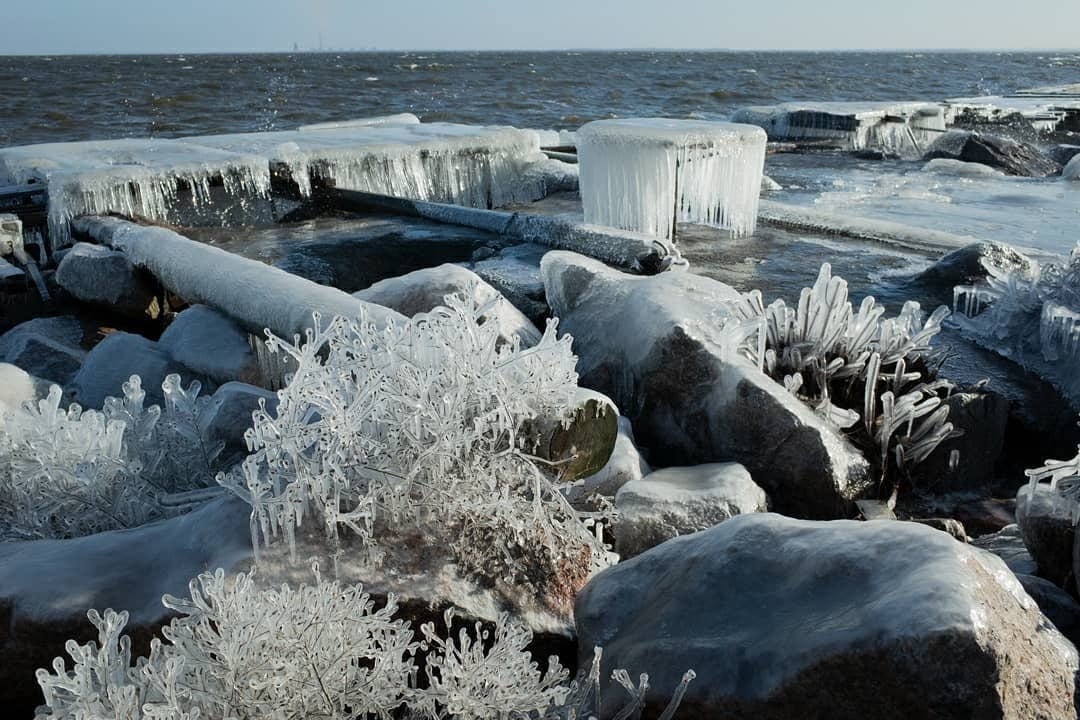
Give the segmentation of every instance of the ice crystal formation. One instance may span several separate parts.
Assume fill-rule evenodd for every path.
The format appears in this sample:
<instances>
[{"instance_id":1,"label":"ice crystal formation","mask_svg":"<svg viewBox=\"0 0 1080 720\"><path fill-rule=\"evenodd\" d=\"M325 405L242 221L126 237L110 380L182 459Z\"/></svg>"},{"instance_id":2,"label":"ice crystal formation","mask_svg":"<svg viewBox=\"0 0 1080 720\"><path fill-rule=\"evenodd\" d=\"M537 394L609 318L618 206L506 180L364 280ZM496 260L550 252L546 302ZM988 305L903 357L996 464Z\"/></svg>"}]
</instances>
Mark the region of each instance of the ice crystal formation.
<instances>
[{"instance_id":1,"label":"ice crystal formation","mask_svg":"<svg viewBox=\"0 0 1080 720\"><path fill-rule=\"evenodd\" d=\"M603 545L529 456L528 438L520 431L524 422L541 416L567 418L576 384L575 362L568 337L556 339L556 322L551 322L539 343L527 349L500 341L497 323L484 321L492 305L477 306L472 296L447 296L445 306L381 330L364 316L354 321L338 317L325 323L317 316L304 341L287 342L270 334L268 348L289 356L295 371L280 394L276 417L259 410L246 437L251 453L239 470L218 480L252 504L252 542L258 546L282 535L295 555L298 530L305 521L321 526L334 553L347 540L357 554L377 563L385 537L421 537L432 546L450 548L461 568L521 582L555 576L566 566L597 568L607 563Z\"/></svg>"},{"instance_id":2,"label":"ice crystal formation","mask_svg":"<svg viewBox=\"0 0 1080 720\"><path fill-rule=\"evenodd\" d=\"M880 466L884 474L891 458L901 471L926 459L941 442L955 434L942 396L952 390L950 383L928 379L926 363L931 341L950 311L942 305L926 319L918 302L905 302L898 317L884 318L885 308L868 295L856 311L849 299L846 280L832 276L830 264L823 264L813 287L802 289L797 307L790 307L781 299L765 307L759 290L750 292L739 301L721 309L721 340L729 352L735 350L755 361L760 368L814 408L817 413L840 428L861 431L878 449Z\"/></svg>"},{"instance_id":3,"label":"ice crystal formation","mask_svg":"<svg viewBox=\"0 0 1080 720\"><path fill-rule=\"evenodd\" d=\"M1029 271L988 267L988 274L983 282L972 285L962 285L954 287L954 307L957 323L966 334L1045 377L1059 386L1074 404L1080 402L1080 376L1077 371L1080 354L1080 245L1072 251L1067 263L1033 263Z\"/></svg>"},{"instance_id":4,"label":"ice crystal formation","mask_svg":"<svg viewBox=\"0 0 1080 720\"><path fill-rule=\"evenodd\" d=\"M1047 459L1041 467L1025 470L1025 474L1029 479L1029 491L1027 501L1031 502L1040 483L1045 480L1049 488L1058 490L1062 495L1071 499L1076 503L1073 510L1073 523L1080 523L1080 446L1078 446L1078 454L1070 460L1059 460Z\"/></svg>"},{"instance_id":5,"label":"ice crystal formation","mask_svg":"<svg viewBox=\"0 0 1080 720\"><path fill-rule=\"evenodd\" d=\"M594 121L577 132L581 192L586 222L670 238L677 222L695 222L730 229L737 235L751 234L755 227L764 161L766 133L758 127L726 123L651 118Z\"/></svg>"},{"instance_id":6,"label":"ice crystal formation","mask_svg":"<svg viewBox=\"0 0 1080 720\"><path fill-rule=\"evenodd\" d=\"M0 416L0 539L75 537L113 529L137 526L179 510L162 502L166 496L207 486L213 482L213 462L221 447L204 443L197 429L200 385L196 382L184 390L177 375L169 375L164 382L165 408L143 405L145 394L136 375L123 385L123 397L107 398L102 411L84 410L77 404L61 408L62 392L58 386L52 386L47 397Z\"/></svg>"},{"instance_id":7,"label":"ice crystal formation","mask_svg":"<svg viewBox=\"0 0 1080 720\"><path fill-rule=\"evenodd\" d=\"M132 662L130 637L122 635L128 613L89 611L89 618L98 631L98 642L65 644L74 666L57 657L51 668L37 671L47 713L38 715L41 720L169 718L175 720L242 718L377 718L406 717L414 720L569 719L591 716L599 700L599 649L590 674L572 683L555 657L543 673L526 649L533 637L525 628L503 615L489 631L479 624L453 632L453 611L444 614L445 631L430 622L421 626L418 638L409 622L395 617L398 609L393 596L380 608L360 587L317 578L315 585L259 589L250 575L227 576L220 570L200 576L190 583L190 598L165 597L164 604L179 614L152 643L149 656ZM631 697L620 717L629 717L643 702L649 681L645 674L635 685L623 670L613 675ZM688 671L662 718L671 718L694 674Z\"/></svg>"}]
</instances>

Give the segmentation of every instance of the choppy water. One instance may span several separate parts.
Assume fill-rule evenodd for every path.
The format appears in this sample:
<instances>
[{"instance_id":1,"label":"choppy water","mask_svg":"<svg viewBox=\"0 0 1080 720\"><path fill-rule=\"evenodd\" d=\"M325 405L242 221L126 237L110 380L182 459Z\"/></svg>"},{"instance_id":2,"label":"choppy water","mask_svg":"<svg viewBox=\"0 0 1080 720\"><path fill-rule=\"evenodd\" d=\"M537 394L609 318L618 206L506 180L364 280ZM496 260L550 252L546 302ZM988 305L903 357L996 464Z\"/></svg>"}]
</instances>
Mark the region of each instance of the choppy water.
<instances>
[{"instance_id":1,"label":"choppy water","mask_svg":"<svg viewBox=\"0 0 1080 720\"><path fill-rule=\"evenodd\" d=\"M413 112L423 119L560 129L611 116L661 116L723 119L740 106L796 100L870 100L929 99L1005 92L1033 86L1080 80L1080 54L1026 53L553 52L422 52L418 53L317 53L250 55L0 57L0 93L5 107L0 116L0 146L127 136L161 136L284 129L310 122L396 112Z\"/></svg>"}]
</instances>

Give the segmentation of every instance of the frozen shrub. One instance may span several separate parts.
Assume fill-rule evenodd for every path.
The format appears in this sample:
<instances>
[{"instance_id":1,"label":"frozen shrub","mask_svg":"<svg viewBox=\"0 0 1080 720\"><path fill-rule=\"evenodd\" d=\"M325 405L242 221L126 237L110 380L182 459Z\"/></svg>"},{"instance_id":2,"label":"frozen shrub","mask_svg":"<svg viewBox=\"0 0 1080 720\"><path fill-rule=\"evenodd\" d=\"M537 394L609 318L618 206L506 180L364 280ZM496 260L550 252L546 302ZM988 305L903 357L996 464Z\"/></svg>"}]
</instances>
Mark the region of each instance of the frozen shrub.
<instances>
[{"instance_id":1,"label":"frozen shrub","mask_svg":"<svg viewBox=\"0 0 1080 720\"><path fill-rule=\"evenodd\" d=\"M112 529L137 526L177 511L162 504L162 496L207 486L212 480L211 464L220 448L204 444L197 430L199 383L194 383L186 391L175 374L164 380L165 412L157 406L143 407L145 394L136 375L123 385L123 397L106 399L102 412L81 409L76 403L62 409L60 387L52 386L47 398L0 416L0 539L74 537Z\"/></svg>"},{"instance_id":2,"label":"frozen shrub","mask_svg":"<svg viewBox=\"0 0 1080 720\"><path fill-rule=\"evenodd\" d=\"M276 417L259 410L246 437L251 453L239 471L218 480L251 503L254 546L282 535L295 556L298 529L304 521L322 528L333 550L346 541L376 563L388 538L420 538L430 546L452 554L462 568L486 575L536 582L567 566L598 568L607 561L603 545L531 459L521 424L539 416L567 418L577 379L570 338L557 339L553 321L538 344L527 349L500 341L497 323L483 322L490 305L477 306L471 297L451 295L444 306L381 330L363 316L354 322L338 317L325 324L318 316L303 343L269 336L269 349L289 355L295 371L280 397Z\"/></svg>"},{"instance_id":3,"label":"frozen shrub","mask_svg":"<svg viewBox=\"0 0 1080 720\"><path fill-rule=\"evenodd\" d=\"M567 673L553 657L543 674L526 649L532 634L504 616L489 631L480 626L452 635L453 612L445 613L446 636L431 623L423 625L419 642L408 622L393 617L397 609L393 597L381 609L358 587L320 579L312 586L259 588L248 574L226 577L221 570L192 580L190 599L165 598L165 604L181 614L162 630L165 640L152 640L150 656L132 663L130 638L120 635L127 621L127 613L88 613L99 634L99 643L66 643L73 665L70 669L61 657L53 662L53 671L38 670L47 713L37 717L56 720L168 718L174 720L242 718L407 718L430 720L486 720L492 718L550 720L587 717L599 698L599 648L590 675L567 685ZM621 670L612 675L632 698L620 717L628 717L643 701L648 684L644 674L636 686ZM694 674L688 672L663 717L670 718Z\"/></svg>"},{"instance_id":4,"label":"frozen shrub","mask_svg":"<svg viewBox=\"0 0 1080 720\"><path fill-rule=\"evenodd\" d=\"M830 264L823 264L813 287L803 289L796 307L790 307L781 299L765 307L760 291L753 291L720 309L721 340L726 352L740 352L809 405L826 420L849 432L864 445L877 447L876 460L884 477L891 464L902 473L926 458L945 439L955 434L941 397L953 388L947 381L931 381L928 361L931 341L950 311L942 305L926 319L918 302L906 302L896 317L884 318L885 309L868 295L856 310L848 298L847 282L831 275Z\"/></svg>"}]
</instances>

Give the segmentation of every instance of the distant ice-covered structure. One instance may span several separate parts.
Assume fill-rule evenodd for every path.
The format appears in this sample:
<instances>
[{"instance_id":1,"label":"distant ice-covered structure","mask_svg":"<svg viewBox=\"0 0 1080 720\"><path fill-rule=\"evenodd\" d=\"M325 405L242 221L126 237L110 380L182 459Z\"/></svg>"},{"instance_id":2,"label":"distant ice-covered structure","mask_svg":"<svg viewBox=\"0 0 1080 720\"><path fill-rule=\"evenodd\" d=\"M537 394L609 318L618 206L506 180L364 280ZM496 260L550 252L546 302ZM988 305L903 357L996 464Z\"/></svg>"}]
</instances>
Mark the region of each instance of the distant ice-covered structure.
<instances>
[{"instance_id":1,"label":"distant ice-covered structure","mask_svg":"<svg viewBox=\"0 0 1080 720\"><path fill-rule=\"evenodd\" d=\"M733 122L756 125L764 129L772 141L833 141L846 150L874 149L900 154L920 154L936 135L945 130L944 108L936 103L918 102L790 102L776 105L748 107L736 111L732 117Z\"/></svg>"},{"instance_id":2,"label":"distant ice-covered structure","mask_svg":"<svg viewBox=\"0 0 1080 720\"><path fill-rule=\"evenodd\" d=\"M766 134L758 127L728 123L652 118L616 120L602 120L586 124L575 134L580 166L580 187L586 222L670 238L678 221L715 225L742 236L754 232L764 163Z\"/></svg>"}]
</instances>

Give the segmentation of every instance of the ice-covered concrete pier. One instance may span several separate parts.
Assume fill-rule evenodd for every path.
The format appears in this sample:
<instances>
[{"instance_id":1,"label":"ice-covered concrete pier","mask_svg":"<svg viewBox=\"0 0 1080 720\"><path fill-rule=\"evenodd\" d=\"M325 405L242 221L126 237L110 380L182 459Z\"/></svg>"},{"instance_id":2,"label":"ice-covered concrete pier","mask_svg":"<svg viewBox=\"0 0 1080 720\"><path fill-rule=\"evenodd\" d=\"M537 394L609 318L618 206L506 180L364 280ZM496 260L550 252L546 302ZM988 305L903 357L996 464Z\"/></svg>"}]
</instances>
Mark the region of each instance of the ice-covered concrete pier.
<instances>
[{"instance_id":1,"label":"ice-covered concrete pier","mask_svg":"<svg viewBox=\"0 0 1080 720\"><path fill-rule=\"evenodd\" d=\"M419 124L413 116L392 116L379 122L361 121L307 127L300 130L172 139L131 139L34 145L0 149L0 185L39 183L48 188L50 233L53 248L66 244L70 219L83 214L117 213L171 223L197 223L201 212L215 225L226 220L230 209L244 219L250 217L253 203L269 199L275 179L290 183L301 197L311 194L312 182L415 199L484 207L538 199L547 191L542 173L531 172L539 164L550 163L540 151L538 133L529 130L436 123Z\"/></svg>"}]
</instances>

